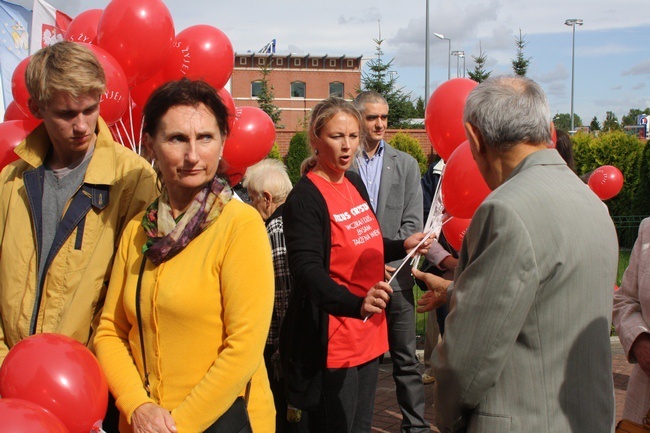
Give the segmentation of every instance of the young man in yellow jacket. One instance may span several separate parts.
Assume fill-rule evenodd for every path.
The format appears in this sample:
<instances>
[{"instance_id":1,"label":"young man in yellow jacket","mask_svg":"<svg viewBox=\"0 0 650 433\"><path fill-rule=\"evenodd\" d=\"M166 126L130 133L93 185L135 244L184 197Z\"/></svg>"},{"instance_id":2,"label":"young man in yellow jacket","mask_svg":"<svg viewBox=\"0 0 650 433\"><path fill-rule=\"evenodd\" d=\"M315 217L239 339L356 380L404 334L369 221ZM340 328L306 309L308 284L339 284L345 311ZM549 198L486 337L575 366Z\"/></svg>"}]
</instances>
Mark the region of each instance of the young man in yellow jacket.
<instances>
[{"instance_id":1,"label":"young man in yellow jacket","mask_svg":"<svg viewBox=\"0 0 650 433\"><path fill-rule=\"evenodd\" d=\"M144 210L157 195L156 178L151 166L141 157L113 140L107 125L99 116L100 99L106 88L105 75L100 64L90 50L79 44L62 41L33 54L26 72L26 83L30 96L29 107L35 117L44 121L14 150L20 159L5 167L0 175L0 363L16 342L36 333L51 332L67 335L88 346L92 346L92 337L100 316L115 250L124 226L134 215Z\"/></svg>"}]
</instances>

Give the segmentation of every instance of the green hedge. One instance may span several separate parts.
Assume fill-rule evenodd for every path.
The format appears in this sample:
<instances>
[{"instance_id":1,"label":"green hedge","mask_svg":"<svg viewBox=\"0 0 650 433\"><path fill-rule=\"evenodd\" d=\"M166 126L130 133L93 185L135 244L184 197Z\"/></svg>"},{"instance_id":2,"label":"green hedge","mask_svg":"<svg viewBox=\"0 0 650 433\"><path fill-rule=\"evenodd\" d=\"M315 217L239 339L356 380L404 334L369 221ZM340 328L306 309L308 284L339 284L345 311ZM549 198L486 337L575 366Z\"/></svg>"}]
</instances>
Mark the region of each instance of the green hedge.
<instances>
[{"instance_id":1,"label":"green hedge","mask_svg":"<svg viewBox=\"0 0 650 433\"><path fill-rule=\"evenodd\" d=\"M428 167L428 160L419 143L418 140L403 132L399 132L388 141L394 148L407 153L414 157L418 163L421 176L425 173Z\"/></svg>"},{"instance_id":2,"label":"green hedge","mask_svg":"<svg viewBox=\"0 0 650 433\"><path fill-rule=\"evenodd\" d=\"M638 220L642 217L650 214L650 206L648 202L650 191L650 150L647 143L640 140L635 136L628 135L620 130L601 134L597 137L581 132L572 136L577 175L586 176L598 167L605 165L613 165L623 172L624 184L622 191L615 197L605 202L615 221L622 220ZM617 229L620 247L631 248L636 238L638 230L638 225L630 224L618 224Z\"/></svg>"}]
</instances>

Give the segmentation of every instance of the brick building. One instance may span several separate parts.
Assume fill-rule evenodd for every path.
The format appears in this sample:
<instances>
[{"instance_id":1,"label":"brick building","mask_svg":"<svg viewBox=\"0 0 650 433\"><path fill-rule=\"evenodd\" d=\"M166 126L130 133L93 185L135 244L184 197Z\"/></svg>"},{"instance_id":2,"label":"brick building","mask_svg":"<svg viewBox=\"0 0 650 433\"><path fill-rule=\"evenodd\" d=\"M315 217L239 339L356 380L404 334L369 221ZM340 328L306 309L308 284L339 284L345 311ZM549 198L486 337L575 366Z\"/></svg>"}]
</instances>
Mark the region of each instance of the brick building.
<instances>
[{"instance_id":1,"label":"brick building","mask_svg":"<svg viewBox=\"0 0 650 433\"><path fill-rule=\"evenodd\" d=\"M260 91L263 67L267 65L271 71L268 77L269 84L273 87L274 97L273 104L282 110L280 125L289 130L295 130L308 119L310 111L317 103L333 94L350 99L354 97L361 84L362 55L358 57L300 54L250 53L235 53L235 65L230 84L230 92L237 106L258 106L257 97Z\"/></svg>"}]
</instances>

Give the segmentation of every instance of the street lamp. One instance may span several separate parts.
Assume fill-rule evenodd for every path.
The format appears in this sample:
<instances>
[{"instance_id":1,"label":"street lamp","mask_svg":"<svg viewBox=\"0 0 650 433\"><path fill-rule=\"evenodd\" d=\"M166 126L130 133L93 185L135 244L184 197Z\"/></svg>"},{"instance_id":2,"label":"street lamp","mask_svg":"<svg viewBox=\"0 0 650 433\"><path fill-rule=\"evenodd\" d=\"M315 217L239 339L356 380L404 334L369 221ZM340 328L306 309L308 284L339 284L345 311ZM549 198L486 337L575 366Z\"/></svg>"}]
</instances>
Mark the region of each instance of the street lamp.
<instances>
[{"instance_id":1,"label":"street lamp","mask_svg":"<svg viewBox=\"0 0 650 433\"><path fill-rule=\"evenodd\" d=\"M575 25L582 26L584 21L581 19L568 19L565 21L565 25L572 27L572 65L571 88L570 108L571 124L571 134L575 133L574 124L574 72L575 34Z\"/></svg>"},{"instance_id":2,"label":"street lamp","mask_svg":"<svg viewBox=\"0 0 650 433\"><path fill-rule=\"evenodd\" d=\"M434 37L435 36L440 39L445 40L447 40L449 45L448 52L448 81L450 78L450 66L451 46L451 39L444 37L444 35L438 33L434 33Z\"/></svg>"},{"instance_id":3,"label":"street lamp","mask_svg":"<svg viewBox=\"0 0 650 433\"><path fill-rule=\"evenodd\" d=\"M429 0L426 0L425 23L425 92L424 103L425 109L427 104L429 96L429 85L430 79L429 62L430 64L429 55Z\"/></svg>"},{"instance_id":4,"label":"street lamp","mask_svg":"<svg viewBox=\"0 0 650 433\"><path fill-rule=\"evenodd\" d=\"M459 65L459 60L462 56L463 60L465 55L464 51L452 51L451 54L452 55L457 57L457 78L458 78L460 74ZM464 62L465 64L465 59Z\"/></svg>"}]
</instances>

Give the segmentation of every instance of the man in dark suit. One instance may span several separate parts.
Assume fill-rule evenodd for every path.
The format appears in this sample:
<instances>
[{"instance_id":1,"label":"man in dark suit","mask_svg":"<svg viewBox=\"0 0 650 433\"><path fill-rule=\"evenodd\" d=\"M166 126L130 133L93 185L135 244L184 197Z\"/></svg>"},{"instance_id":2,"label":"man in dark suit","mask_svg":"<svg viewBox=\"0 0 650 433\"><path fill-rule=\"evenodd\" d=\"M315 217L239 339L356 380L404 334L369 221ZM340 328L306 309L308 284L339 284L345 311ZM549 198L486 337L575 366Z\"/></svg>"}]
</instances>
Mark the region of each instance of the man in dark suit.
<instances>
[{"instance_id":1,"label":"man in dark suit","mask_svg":"<svg viewBox=\"0 0 650 433\"><path fill-rule=\"evenodd\" d=\"M362 115L364 122L365 137L362 153L357 158L357 169L369 193L370 201L379 221L383 236L393 239L404 239L416 232L422 231L422 193L420 185L420 171L416 160L410 155L395 149L384 140L388 117L388 104L382 96L375 92L362 92L355 98L355 105ZM430 432L430 424L424 420L425 400L422 379L416 354L416 336L414 312L413 280L407 265L395 277L391 284L393 292L386 311L387 316L389 343L398 403L403 416L401 431L415 433ZM395 267L399 262L388 264Z\"/></svg>"},{"instance_id":2,"label":"man in dark suit","mask_svg":"<svg viewBox=\"0 0 650 433\"><path fill-rule=\"evenodd\" d=\"M472 154L487 185L493 190L476 211L464 239L453 283L415 270L414 275L425 280L429 289L423 300L432 309L446 297L445 288L453 289L443 340L434 351L434 371L437 379L434 396L436 422L441 432L613 432L614 406L610 339L612 289L617 273L618 248L615 230L607 209L567 166L556 150L547 148L551 141L550 112L544 93L536 83L523 77L497 77L479 84L467 98L464 120Z\"/></svg>"}]
</instances>

